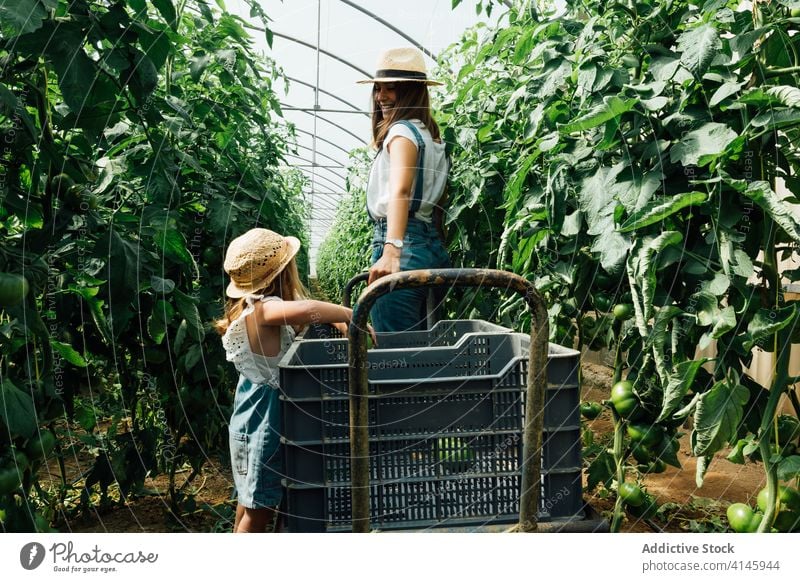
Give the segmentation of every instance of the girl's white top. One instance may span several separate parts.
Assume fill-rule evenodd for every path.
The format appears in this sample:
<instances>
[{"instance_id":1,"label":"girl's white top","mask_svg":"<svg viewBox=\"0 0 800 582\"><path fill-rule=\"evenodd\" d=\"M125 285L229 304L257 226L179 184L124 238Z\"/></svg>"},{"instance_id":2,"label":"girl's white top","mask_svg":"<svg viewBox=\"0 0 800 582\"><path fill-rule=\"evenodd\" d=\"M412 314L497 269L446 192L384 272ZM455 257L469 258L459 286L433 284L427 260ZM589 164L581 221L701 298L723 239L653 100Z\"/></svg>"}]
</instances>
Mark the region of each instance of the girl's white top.
<instances>
[{"instance_id":1,"label":"girl's white top","mask_svg":"<svg viewBox=\"0 0 800 582\"><path fill-rule=\"evenodd\" d=\"M425 222L431 222L433 209L443 193L447 179L448 167L444 143L436 143L427 128L417 118L410 120L418 129L425 145L425 153L423 163L423 198L420 208L414 216ZM390 198L389 177L390 160L389 145L393 139L399 136L407 138L417 149L417 141L411 129L401 123L395 123L390 128L385 138L383 147L377 155L372 165L367 186L367 204L372 217L383 218L387 217L388 203ZM411 191L413 197L416 178L416 169Z\"/></svg>"},{"instance_id":2,"label":"girl's white top","mask_svg":"<svg viewBox=\"0 0 800 582\"><path fill-rule=\"evenodd\" d=\"M274 388L279 388L279 375L278 362L290 346L294 338L294 332L290 326L280 326L280 350L278 355L269 357L264 355L252 352L247 332L245 318L255 312L255 301L283 301L277 296L247 295L245 308L239 317L231 323L222 338L227 360L233 363L239 372L255 384L267 383Z\"/></svg>"}]
</instances>

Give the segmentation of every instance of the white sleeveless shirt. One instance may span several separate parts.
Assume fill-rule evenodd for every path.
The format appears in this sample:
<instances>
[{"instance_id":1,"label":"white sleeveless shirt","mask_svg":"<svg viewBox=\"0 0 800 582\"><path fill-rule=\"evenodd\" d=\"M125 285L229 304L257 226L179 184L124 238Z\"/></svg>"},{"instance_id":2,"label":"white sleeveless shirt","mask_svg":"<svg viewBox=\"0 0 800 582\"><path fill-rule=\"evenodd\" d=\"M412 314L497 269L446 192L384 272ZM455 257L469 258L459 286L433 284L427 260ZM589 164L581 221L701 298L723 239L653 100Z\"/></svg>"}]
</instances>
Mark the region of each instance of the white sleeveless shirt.
<instances>
[{"instance_id":1,"label":"white sleeveless shirt","mask_svg":"<svg viewBox=\"0 0 800 582\"><path fill-rule=\"evenodd\" d=\"M282 301L281 298L273 296L247 295L245 308L239 317L231 323L222 338L223 346L226 352L226 359L234 364L238 372L255 384L267 383L274 388L279 388L279 374L278 363L294 339L294 330L289 326L280 326L280 350L277 356L266 356L252 352L246 326L246 317L255 312L255 301Z\"/></svg>"},{"instance_id":2,"label":"white sleeveless shirt","mask_svg":"<svg viewBox=\"0 0 800 582\"><path fill-rule=\"evenodd\" d=\"M434 206L442 196L447 180L449 168L446 153L445 144L435 142L427 128L417 119L409 119L419 131L425 145L425 153L423 161L423 179L422 202L414 217L430 224ZM383 147L377 155L371 167L367 188L367 205L372 216L376 218L386 218L390 196L389 183L390 156L389 145L393 139L399 136L407 138L417 149L417 141L411 129L401 123L396 123L390 127L384 140ZM410 194L414 194L414 183ZM416 170L414 179L416 182Z\"/></svg>"}]
</instances>

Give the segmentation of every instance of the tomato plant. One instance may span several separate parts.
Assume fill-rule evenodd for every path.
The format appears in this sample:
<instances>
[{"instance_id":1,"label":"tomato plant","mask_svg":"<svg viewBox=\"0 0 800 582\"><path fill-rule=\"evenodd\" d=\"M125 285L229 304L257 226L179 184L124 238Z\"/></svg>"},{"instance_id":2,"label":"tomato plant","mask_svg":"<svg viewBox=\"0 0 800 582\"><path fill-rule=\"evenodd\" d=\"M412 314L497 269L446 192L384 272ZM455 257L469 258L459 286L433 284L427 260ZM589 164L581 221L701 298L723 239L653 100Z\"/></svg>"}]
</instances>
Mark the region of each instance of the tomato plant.
<instances>
[{"instance_id":1,"label":"tomato plant","mask_svg":"<svg viewBox=\"0 0 800 582\"><path fill-rule=\"evenodd\" d=\"M146 475L168 474L171 510L180 512L175 474L186 463L196 476L210 453L227 449L227 422L236 378L209 323L221 313L224 283L220 256L229 239L258 224L307 239L304 222L306 215L299 172L283 170L291 128L282 122L279 102L272 85L284 79L272 61L258 55L240 17L204 2L140 1L84 2L20 0L11 11L0 9L3 42L0 48L0 166L0 378L0 456L23 449L30 463L20 474L19 492L0 494L6 532L42 529L58 504L80 498L69 510L87 510L97 488L105 499L113 485L118 502L141 489ZM83 481L74 486L60 461L60 483L51 491L39 486L37 474L49 456L64 459L63 421L80 431L93 462ZM177 396L183 386L190 386L200 401L184 410ZM259 3L247 0L253 16L267 21ZM304 272L308 255L297 257Z\"/></svg>"},{"instance_id":2,"label":"tomato plant","mask_svg":"<svg viewBox=\"0 0 800 582\"><path fill-rule=\"evenodd\" d=\"M569 4L559 17L514 6L502 28L469 31L447 56L448 65L458 71L441 98L441 120L455 151L449 222L483 233L482 224L503 225L497 246L471 245L469 237L452 244L457 263L514 270L533 281L549 301L553 340L612 352L615 382L629 382L624 392L615 385L611 396L615 425L613 461L601 453L589 468L591 485L623 483L629 450L627 424L658 425L664 432L655 457L668 464L678 464L674 439L678 425L693 416L692 453L698 457L696 480L701 484L715 453L732 444L738 459L759 454L774 496L779 473L785 481L798 475L792 445L770 443L778 403L791 385L786 349L797 321L797 307L777 292L783 281L800 278L797 270L779 274L778 266L800 240L800 224L785 202L791 197L779 191L777 176L787 176L786 188L795 192L800 188L800 118L797 113L800 37L790 34L784 5L756 3L751 11L738 9L719 19L716 6L681 1L635 5L635 10L619 3ZM776 353L777 364L770 386L764 389L739 371L751 362L754 346ZM768 532L776 515L770 506L758 528ZM695 353L716 343L715 358L696 358ZM613 318L605 314L613 305L631 305ZM618 503L612 528L618 527L622 508Z\"/></svg>"}]
</instances>

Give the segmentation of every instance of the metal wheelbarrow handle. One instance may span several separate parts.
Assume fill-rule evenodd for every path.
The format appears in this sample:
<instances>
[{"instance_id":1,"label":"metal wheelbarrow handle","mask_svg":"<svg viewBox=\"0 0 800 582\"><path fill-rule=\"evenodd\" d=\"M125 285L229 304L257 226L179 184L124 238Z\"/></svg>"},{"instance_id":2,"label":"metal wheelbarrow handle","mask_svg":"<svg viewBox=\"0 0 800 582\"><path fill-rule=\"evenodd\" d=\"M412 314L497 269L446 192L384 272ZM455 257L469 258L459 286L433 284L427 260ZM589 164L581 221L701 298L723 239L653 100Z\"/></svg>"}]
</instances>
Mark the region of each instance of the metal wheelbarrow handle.
<instances>
[{"instance_id":1,"label":"metal wheelbarrow handle","mask_svg":"<svg viewBox=\"0 0 800 582\"><path fill-rule=\"evenodd\" d=\"M526 422L523 435L523 469L521 486L520 515L517 531L536 531L540 490L543 413L547 381L546 371L548 352L549 327L547 310L543 299L532 283L518 275L506 271L485 269L434 269L406 271L385 276L371 284L360 294L348 332L349 348L350 438L351 457L352 521L353 532L368 532L370 527L369 494L369 457L367 359L367 319L371 309L379 297L395 289L444 286L461 287L488 287L510 289L524 296L532 316L530 353L525 410Z\"/></svg>"},{"instance_id":2,"label":"metal wheelbarrow handle","mask_svg":"<svg viewBox=\"0 0 800 582\"><path fill-rule=\"evenodd\" d=\"M353 290L358 283L363 281L367 281L369 277L369 271L365 271L356 275L347 282L342 293L342 305L345 307L352 307L352 296Z\"/></svg>"}]
</instances>

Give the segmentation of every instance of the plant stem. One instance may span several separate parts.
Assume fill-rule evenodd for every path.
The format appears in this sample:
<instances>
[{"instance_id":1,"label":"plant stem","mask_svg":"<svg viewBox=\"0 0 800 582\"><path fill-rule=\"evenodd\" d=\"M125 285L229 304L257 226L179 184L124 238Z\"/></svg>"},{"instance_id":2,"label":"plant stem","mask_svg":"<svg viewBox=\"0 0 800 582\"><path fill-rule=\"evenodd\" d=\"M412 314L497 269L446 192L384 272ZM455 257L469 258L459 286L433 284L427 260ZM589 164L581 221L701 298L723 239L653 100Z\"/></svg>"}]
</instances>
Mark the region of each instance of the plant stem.
<instances>
[{"instance_id":1,"label":"plant stem","mask_svg":"<svg viewBox=\"0 0 800 582\"><path fill-rule=\"evenodd\" d=\"M611 406L614 423L614 434L613 455L615 464L617 487L624 483L625 479L624 452L624 421ZM619 320L615 320L613 326L614 335L617 339L617 343L614 361L614 373L612 381L612 386L622 380L622 369L621 326L622 322ZM617 495L614 506L612 522L610 529L611 533L618 533L621 526L624 514L623 506L621 497Z\"/></svg>"},{"instance_id":2,"label":"plant stem","mask_svg":"<svg viewBox=\"0 0 800 582\"><path fill-rule=\"evenodd\" d=\"M765 68L763 74L763 78L769 78L779 76L792 74L796 73L800 73L800 66L791 66L793 67L775 68Z\"/></svg>"},{"instance_id":3,"label":"plant stem","mask_svg":"<svg viewBox=\"0 0 800 582\"><path fill-rule=\"evenodd\" d=\"M791 350L791 340L790 333L786 328L777 332L773 336L773 350L776 355L769 395L759 431L759 449L764 467L767 484L767 497L765 514L758 528L758 533L769 532L776 516L776 507L778 487L777 464L773 462L769 436L770 431L774 429L773 425L778 403L789 381L789 362ZM764 250L764 263L775 276L769 282L773 296L771 302L773 306L779 307L781 294L780 281L777 275L777 253L775 247L775 235L776 225L770 219L767 224L767 238Z\"/></svg>"}]
</instances>

